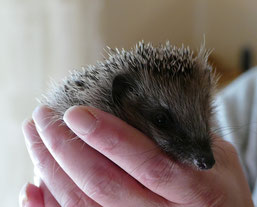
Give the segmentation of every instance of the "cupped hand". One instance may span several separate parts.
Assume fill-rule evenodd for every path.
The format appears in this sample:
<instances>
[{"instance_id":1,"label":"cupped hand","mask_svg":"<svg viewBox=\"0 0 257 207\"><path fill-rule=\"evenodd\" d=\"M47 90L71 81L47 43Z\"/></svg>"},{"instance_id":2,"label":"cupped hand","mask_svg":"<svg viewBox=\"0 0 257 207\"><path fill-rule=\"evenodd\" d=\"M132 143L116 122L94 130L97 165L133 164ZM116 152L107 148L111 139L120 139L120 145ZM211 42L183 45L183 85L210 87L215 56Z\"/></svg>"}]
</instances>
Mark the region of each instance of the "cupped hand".
<instances>
[{"instance_id":1,"label":"cupped hand","mask_svg":"<svg viewBox=\"0 0 257 207\"><path fill-rule=\"evenodd\" d=\"M69 109L64 116L65 125L62 121L52 122L52 111L44 106L40 106L33 112L33 120L26 121L23 127L26 143L29 153L42 181L39 187L27 185L22 192L24 205L30 206L31 202L35 202L35 193L38 197L34 206L46 205L46 207L55 206L70 206L139 207L156 207L195 206L222 207L253 206L250 191L240 165L236 151L231 144L219 138L214 138L213 148L216 164L211 170L199 171L175 162L161 151L150 139L134 128L114 116L92 107L76 106ZM33 187L34 194L28 192Z\"/></svg>"}]
</instances>

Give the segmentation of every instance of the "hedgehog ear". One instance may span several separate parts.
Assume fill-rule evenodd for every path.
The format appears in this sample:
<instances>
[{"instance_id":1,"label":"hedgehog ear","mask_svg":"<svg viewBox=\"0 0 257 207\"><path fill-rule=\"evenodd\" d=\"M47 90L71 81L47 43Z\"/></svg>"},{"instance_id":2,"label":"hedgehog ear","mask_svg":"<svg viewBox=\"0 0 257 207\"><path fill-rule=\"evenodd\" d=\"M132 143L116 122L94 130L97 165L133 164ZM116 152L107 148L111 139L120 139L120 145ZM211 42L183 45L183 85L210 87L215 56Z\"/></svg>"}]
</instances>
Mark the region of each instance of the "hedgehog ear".
<instances>
[{"instance_id":1,"label":"hedgehog ear","mask_svg":"<svg viewBox=\"0 0 257 207\"><path fill-rule=\"evenodd\" d=\"M114 103L120 105L122 101L122 100L128 91L134 90L133 89L133 79L127 74L120 74L115 77L112 84L112 98Z\"/></svg>"}]
</instances>

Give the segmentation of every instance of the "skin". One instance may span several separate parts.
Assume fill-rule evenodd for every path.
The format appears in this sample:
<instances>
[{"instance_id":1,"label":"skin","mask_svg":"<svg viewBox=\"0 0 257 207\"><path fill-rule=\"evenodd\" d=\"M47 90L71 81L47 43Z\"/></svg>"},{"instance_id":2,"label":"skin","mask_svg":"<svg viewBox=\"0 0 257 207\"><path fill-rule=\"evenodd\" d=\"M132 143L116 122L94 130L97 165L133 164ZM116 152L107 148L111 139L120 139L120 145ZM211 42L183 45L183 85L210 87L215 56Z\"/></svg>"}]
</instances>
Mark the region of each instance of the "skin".
<instances>
[{"instance_id":1,"label":"skin","mask_svg":"<svg viewBox=\"0 0 257 207\"><path fill-rule=\"evenodd\" d=\"M114 116L94 108L84 106L71 108L65 113L64 118L66 125L51 122L51 110L42 105L33 112L33 120L27 120L23 125L26 144L36 170L39 174L41 180L38 187L28 183L22 190L20 196L20 206L46 207L57 206L89 206L95 207L99 206L112 207L121 206L128 207L132 206L185 207L207 207L253 206L251 194L238 159L237 153L231 144L219 138L214 138L213 150L216 162L212 169L205 171L197 171L187 166L183 166L175 162L161 152L152 141L140 132Z\"/></svg>"}]
</instances>

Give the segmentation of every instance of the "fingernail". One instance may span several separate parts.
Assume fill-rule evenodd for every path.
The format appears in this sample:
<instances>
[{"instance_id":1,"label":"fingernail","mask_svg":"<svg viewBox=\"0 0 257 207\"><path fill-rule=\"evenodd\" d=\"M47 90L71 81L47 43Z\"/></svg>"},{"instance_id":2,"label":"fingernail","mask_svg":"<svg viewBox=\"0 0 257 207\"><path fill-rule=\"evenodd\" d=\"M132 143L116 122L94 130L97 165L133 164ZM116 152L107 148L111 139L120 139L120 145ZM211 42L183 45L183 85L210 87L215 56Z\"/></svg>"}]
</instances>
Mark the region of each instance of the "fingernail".
<instances>
[{"instance_id":1,"label":"fingernail","mask_svg":"<svg viewBox=\"0 0 257 207\"><path fill-rule=\"evenodd\" d=\"M24 185L21 190L19 196L19 206L22 207L26 207L26 204L28 200L27 191L27 187L29 183L28 183L24 184Z\"/></svg>"},{"instance_id":2,"label":"fingernail","mask_svg":"<svg viewBox=\"0 0 257 207\"><path fill-rule=\"evenodd\" d=\"M45 106L38 106L33 112L32 116L38 130L40 131L44 131L51 122L52 112L50 109Z\"/></svg>"},{"instance_id":3,"label":"fingernail","mask_svg":"<svg viewBox=\"0 0 257 207\"><path fill-rule=\"evenodd\" d=\"M68 126L70 128L76 133L80 134L81 135L85 135L93 131L95 127L96 121L97 120L95 116L86 108L88 107L78 106L74 106L70 108L65 112L63 119Z\"/></svg>"}]
</instances>

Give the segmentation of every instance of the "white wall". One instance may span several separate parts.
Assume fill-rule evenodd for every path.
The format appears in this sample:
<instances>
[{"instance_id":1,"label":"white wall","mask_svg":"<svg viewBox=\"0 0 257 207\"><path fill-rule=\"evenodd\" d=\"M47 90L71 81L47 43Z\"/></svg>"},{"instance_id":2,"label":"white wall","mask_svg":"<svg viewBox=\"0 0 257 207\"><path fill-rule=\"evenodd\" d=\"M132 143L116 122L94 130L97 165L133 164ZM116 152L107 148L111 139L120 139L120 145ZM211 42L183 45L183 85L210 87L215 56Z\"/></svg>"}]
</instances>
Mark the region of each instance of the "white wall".
<instances>
[{"instance_id":1,"label":"white wall","mask_svg":"<svg viewBox=\"0 0 257 207\"><path fill-rule=\"evenodd\" d=\"M0 206L7 207L18 206L18 192L22 185L27 181L33 181L33 171L31 162L26 151L21 129L21 124L23 119L30 117L33 109L37 104L35 98L40 96L44 89L50 77L58 79L64 76L68 70L75 68L79 68L89 62L94 62L97 57L100 50L99 45L102 43L97 30L99 9L100 7L98 3L83 2L55 1L0 1L0 111L0 130L1 134L0 157Z\"/></svg>"}]
</instances>

